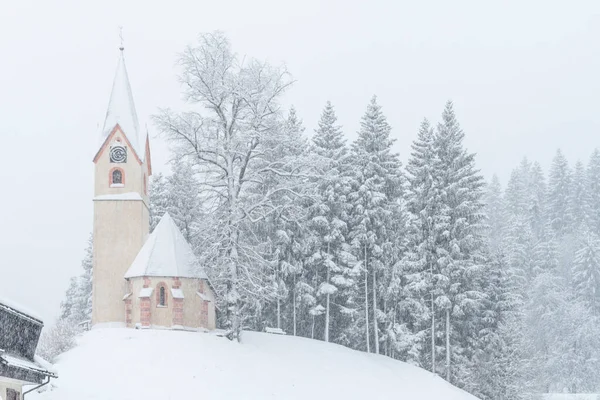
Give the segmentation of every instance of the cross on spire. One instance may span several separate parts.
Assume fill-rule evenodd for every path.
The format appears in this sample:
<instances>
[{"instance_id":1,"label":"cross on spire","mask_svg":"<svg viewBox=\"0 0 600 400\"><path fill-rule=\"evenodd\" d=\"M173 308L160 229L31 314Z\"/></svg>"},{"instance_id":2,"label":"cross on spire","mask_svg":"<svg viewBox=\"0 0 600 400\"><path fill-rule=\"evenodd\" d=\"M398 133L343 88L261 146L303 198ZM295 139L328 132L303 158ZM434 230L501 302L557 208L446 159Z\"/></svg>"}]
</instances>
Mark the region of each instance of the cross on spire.
<instances>
[{"instance_id":1,"label":"cross on spire","mask_svg":"<svg viewBox=\"0 0 600 400\"><path fill-rule=\"evenodd\" d=\"M124 50L124 48L123 41L124 43L123 34L123 27L121 26L119 26L119 31L120 45L119 50L122 51Z\"/></svg>"}]
</instances>

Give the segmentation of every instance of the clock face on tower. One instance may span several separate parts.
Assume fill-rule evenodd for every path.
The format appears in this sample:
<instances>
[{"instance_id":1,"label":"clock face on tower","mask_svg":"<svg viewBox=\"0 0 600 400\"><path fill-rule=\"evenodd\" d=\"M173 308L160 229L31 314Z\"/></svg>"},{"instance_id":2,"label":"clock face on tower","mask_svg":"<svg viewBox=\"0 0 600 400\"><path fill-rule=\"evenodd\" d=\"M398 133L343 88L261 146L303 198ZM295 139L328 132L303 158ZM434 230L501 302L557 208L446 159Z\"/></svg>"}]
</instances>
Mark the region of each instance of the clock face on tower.
<instances>
[{"instance_id":1,"label":"clock face on tower","mask_svg":"<svg viewBox=\"0 0 600 400\"><path fill-rule=\"evenodd\" d=\"M113 163L126 163L127 161L127 148L121 145L114 145L116 146L111 146L109 155L110 157L110 162Z\"/></svg>"}]
</instances>

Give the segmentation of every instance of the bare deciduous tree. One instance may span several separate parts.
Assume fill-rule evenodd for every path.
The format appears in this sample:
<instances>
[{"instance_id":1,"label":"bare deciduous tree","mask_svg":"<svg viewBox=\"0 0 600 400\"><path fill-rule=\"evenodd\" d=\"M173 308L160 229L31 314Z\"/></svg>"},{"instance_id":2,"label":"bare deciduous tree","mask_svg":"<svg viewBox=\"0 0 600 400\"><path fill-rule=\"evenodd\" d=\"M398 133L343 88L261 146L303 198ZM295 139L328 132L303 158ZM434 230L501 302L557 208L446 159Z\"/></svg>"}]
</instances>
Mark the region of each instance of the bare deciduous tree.
<instances>
[{"instance_id":1,"label":"bare deciduous tree","mask_svg":"<svg viewBox=\"0 0 600 400\"><path fill-rule=\"evenodd\" d=\"M282 154L281 147L289 146L279 101L282 94L293 83L285 67L274 67L264 62L240 58L233 53L228 39L220 32L201 35L197 44L186 49L178 59L182 69L180 80L184 87L185 100L201 109L179 113L164 108L155 118L158 128L174 146L177 156L193 160L204 197L204 206L215 222L207 236L202 251L212 265L206 265L212 272L223 301L226 305L226 320L229 339L239 338L242 327L245 308L252 302L276 295L271 285L265 284L268 276L265 269L270 268L261 255L259 246L252 242L252 225L275 213L282 214L293 205L291 200L300 194L306 179L302 179L303 164L295 153L275 159L272 154Z\"/></svg>"}]
</instances>

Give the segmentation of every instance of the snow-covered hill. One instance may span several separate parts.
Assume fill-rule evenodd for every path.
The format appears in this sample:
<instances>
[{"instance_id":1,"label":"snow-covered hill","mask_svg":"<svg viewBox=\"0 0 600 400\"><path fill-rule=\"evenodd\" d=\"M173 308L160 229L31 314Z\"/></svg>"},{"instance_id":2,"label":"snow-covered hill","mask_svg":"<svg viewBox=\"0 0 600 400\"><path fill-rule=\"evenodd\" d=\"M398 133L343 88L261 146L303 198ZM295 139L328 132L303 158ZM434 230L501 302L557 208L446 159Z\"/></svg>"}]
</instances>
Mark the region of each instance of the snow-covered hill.
<instances>
[{"instance_id":1,"label":"snow-covered hill","mask_svg":"<svg viewBox=\"0 0 600 400\"><path fill-rule=\"evenodd\" d=\"M224 338L205 333L154 330L112 329L106 328L89 331L81 337L78 346L60 357L56 367L60 376L51 391L27 395L32 400L65 400L210 399L296 399L300 400L341 399L472 400L477 399L426 371L386 357L354 351L341 346L309 339L250 332L243 333L242 343L232 342Z\"/></svg>"}]
</instances>

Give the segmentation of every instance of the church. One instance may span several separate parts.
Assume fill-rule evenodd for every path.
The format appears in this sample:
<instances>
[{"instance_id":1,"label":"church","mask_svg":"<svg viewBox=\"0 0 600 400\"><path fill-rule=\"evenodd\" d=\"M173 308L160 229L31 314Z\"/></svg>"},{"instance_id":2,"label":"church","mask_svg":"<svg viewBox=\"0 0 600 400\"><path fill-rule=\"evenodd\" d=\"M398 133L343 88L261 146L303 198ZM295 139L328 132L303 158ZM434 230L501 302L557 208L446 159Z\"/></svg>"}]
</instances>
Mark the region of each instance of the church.
<instances>
[{"instance_id":1,"label":"church","mask_svg":"<svg viewBox=\"0 0 600 400\"><path fill-rule=\"evenodd\" d=\"M123 326L134 328L152 328L198 330L213 330L216 324L215 292L203 268L199 263L190 246L171 217L166 213L151 234L149 230L150 224L148 181L152 173L152 165L148 132L143 132L140 128L125 64L123 47L121 47L106 116L93 161L95 166L93 241L93 273L92 326L104 325Z\"/></svg>"}]
</instances>

